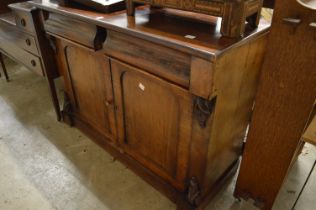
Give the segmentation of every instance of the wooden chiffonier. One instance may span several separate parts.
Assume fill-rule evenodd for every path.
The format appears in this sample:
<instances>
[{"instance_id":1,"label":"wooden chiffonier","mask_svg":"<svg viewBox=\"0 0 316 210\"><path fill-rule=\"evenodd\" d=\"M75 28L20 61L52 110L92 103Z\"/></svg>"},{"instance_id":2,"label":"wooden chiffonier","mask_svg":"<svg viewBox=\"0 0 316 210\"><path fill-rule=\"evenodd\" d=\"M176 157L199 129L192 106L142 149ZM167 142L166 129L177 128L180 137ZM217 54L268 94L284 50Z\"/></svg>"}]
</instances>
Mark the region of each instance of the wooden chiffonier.
<instances>
[{"instance_id":1,"label":"wooden chiffonier","mask_svg":"<svg viewBox=\"0 0 316 210\"><path fill-rule=\"evenodd\" d=\"M55 63L52 52L45 37L45 33L41 30L41 26L39 14L39 10L27 2L20 3L16 0L6 0L0 9L0 54L2 53L15 61L20 63L36 74L47 78L52 99L53 99L54 105L58 119L60 118L60 110L55 90L53 79L57 77ZM4 62L1 68L5 68Z\"/></svg>"},{"instance_id":2,"label":"wooden chiffonier","mask_svg":"<svg viewBox=\"0 0 316 210\"><path fill-rule=\"evenodd\" d=\"M256 30L250 30L247 26L244 38L238 39L230 39L222 37L219 30L217 18L172 10L149 9L145 6L137 10L135 17L128 17L125 11L108 14L104 14L63 7L51 1L38 1L31 3L42 10L44 28L54 46L60 75L64 78L65 93L63 111L63 121L79 128L134 171L176 203L179 210L194 209L203 209L214 194L229 176L236 172L246 130L250 119L270 23L261 22Z\"/></svg>"}]
</instances>

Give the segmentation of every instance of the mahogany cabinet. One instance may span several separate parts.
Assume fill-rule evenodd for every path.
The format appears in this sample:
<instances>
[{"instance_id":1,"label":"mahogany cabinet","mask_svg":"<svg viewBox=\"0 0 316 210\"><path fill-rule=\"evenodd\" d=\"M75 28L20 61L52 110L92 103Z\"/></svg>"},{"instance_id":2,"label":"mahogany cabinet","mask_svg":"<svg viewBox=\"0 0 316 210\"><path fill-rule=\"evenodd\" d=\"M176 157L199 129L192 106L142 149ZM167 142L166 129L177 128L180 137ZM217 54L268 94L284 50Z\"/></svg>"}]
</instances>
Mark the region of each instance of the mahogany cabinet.
<instances>
[{"instance_id":1,"label":"mahogany cabinet","mask_svg":"<svg viewBox=\"0 0 316 210\"><path fill-rule=\"evenodd\" d=\"M143 8L136 12L136 18L127 16L124 11L111 14L103 14L64 7L50 1L32 1L32 4L41 9L43 20L43 27L55 51L55 55L58 66L58 73L63 77L65 89L62 115L65 122L78 128L88 135L118 159L177 204L178 210L202 209L207 205L210 199L236 170L238 165L246 130L249 122L267 39L269 23L261 21L257 30L246 27L245 37L241 39L228 39L221 36L216 17L202 16L203 22L194 22L195 28L191 28L195 17L191 14L170 10L165 11Z\"/></svg>"}]
</instances>

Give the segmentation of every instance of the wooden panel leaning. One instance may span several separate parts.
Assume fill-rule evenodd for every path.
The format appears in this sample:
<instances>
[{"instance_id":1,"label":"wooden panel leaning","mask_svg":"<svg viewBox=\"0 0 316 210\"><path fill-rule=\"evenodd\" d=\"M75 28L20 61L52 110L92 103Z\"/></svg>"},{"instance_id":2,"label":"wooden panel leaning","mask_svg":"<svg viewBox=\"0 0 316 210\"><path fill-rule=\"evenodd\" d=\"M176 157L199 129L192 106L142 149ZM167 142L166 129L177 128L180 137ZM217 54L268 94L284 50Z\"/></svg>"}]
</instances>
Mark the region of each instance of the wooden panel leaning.
<instances>
[{"instance_id":1,"label":"wooden panel leaning","mask_svg":"<svg viewBox=\"0 0 316 210\"><path fill-rule=\"evenodd\" d=\"M126 0L127 14L133 16L135 12L135 3L149 4L153 6L171 8L189 11L211 15L215 16L222 17L222 21L221 30L222 35L228 37L241 37L244 33L246 21L254 28L258 26L260 17L261 7L262 9L263 0L189 0Z\"/></svg>"},{"instance_id":2,"label":"wooden panel leaning","mask_svg":"<svg viewBox=\"0 0 316 210\"><path fill-rule=\"evenodd\" d=\"M236 197L256 200L255 204L262 209L267 210L271 209L279 191L287 176L287 175L299 148L299 142L303 133L315 101L316 89L316 76L315 59L316 49L315 28L312 26L316 19L316 13L312 10L303 7L295 1L276 1L271 29L265 61L263 65L259 88L256 98L256 103L241 166L235 192Z\"/></svg>"}]
</instances>

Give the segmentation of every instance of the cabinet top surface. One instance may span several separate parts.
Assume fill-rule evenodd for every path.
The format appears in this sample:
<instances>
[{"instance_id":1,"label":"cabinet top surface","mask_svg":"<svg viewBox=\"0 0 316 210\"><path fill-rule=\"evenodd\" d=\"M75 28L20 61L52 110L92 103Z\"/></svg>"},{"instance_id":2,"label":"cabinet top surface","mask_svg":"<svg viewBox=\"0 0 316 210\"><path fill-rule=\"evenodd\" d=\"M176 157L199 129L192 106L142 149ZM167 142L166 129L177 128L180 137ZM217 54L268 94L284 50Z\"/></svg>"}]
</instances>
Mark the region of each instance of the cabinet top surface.
<instances>
[{"instance_id":1,"label":"cabinet top surface","mask_svg":"<svg viewBox=\"0 0 316 210\"><path fill-rule=\"evenodd\" d=\"M224 52L232 48L239 46L245 42L267 33L271 23L261 19L258 29L252 29L246 26L246 31L243 38L234 39L223 37L220 32L221 18L188 12L186 12L170 9L155 9L150 11L147 6L138 8L134 17L127 16L125 10L108 14L101 13L74 8L60 6L55 0L33 0L31 3L37 7L44 10L57 13L89 23L127 34L163 45L209 60L214 60Z\"/></svg>"}]
</instances>

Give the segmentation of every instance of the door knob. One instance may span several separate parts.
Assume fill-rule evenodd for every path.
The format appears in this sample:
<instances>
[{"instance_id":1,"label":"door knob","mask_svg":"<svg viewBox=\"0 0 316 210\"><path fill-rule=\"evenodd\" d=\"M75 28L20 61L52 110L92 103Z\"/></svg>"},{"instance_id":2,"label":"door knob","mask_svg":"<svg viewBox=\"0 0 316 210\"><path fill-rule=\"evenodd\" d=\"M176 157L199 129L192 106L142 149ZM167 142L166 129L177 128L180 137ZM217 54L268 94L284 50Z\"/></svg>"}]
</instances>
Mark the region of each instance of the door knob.
<instances>
[{"instance_id":1,"label":"door knob","mask_svg":"<svg viewBox=\"0 0 316 210\"><path fill-rule=\"evenodd\" d=\"M36 65L36 61L35 60L31 60L31 63L34 68Z\"/></svg>"},{"instance_id":2,"label":"door knob","mask_svg":"<svg viewBox=\"0 0 316 210\"><path fill-rule=\"evenodd\" d=\"M31 42L30 39L27 38L25 41L27 45L27 46L31 46Z\"/></svg>"},{"instance_id":3,"label":"door knob","mask_svg":"<svg viewBox=\"0 0 316 210\"><path fill-rule=\"evenodd\" d=\"M105 103L106 106L108 107L112 105L113 104L113 100L111 98L109 101L108 99Z\"/></svg>"},{"instance_id":4,"label":"door knob","mask_svg":"<svg viewBox=\"0 0 316 210\"><path fill-rule=\"evenodd\" d=\"M21 24L24 28L26 25L26 21L23 17L20 21Z\"/></svg>"}]
</instances>

